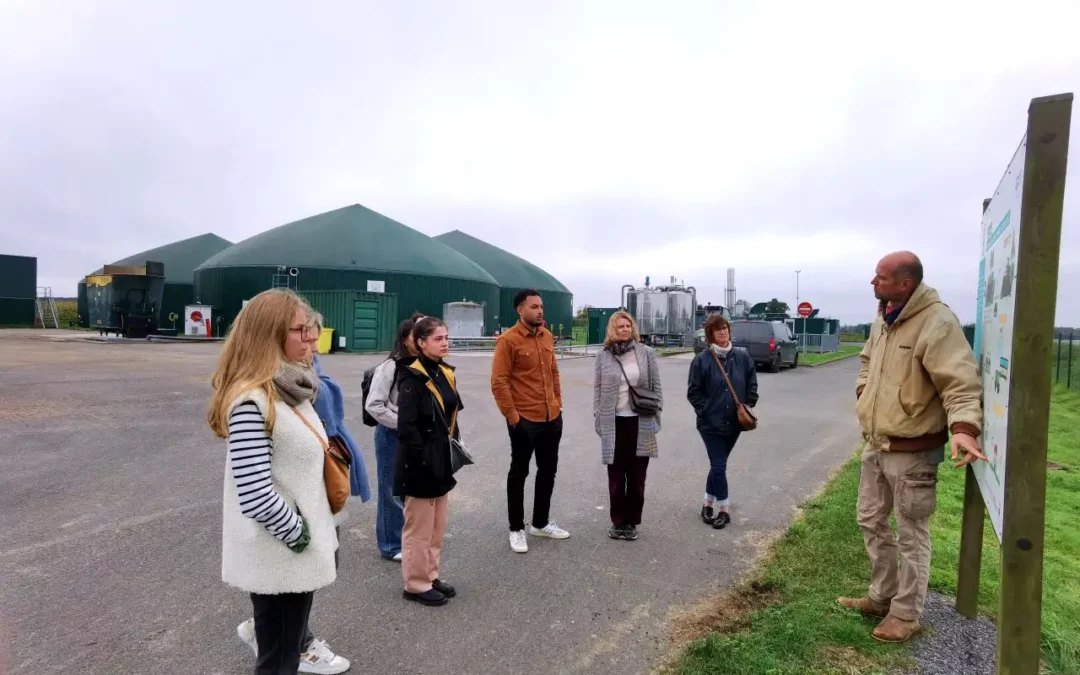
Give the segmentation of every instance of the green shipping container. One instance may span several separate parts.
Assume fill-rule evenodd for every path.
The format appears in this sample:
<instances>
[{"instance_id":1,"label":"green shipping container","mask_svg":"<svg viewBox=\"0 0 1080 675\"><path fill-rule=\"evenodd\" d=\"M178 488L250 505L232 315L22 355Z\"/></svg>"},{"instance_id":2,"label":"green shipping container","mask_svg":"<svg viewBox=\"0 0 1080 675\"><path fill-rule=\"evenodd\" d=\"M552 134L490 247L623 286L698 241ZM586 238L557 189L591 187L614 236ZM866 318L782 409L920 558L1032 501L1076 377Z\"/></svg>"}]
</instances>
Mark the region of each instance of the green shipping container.
<instances>
[{"instance_id":1,"label":"green shipping container","mask_svg":"<svg viewBox=\"0 0 1080 675\"><path fill-rule=\"evenodd\" d=\"M602 344L605 340L608 324L612 315L620 309L618 308L589 308L588 313L588 327L587 340L588 344Z\"/></svg>"},{"instance_id":2,"label":"green shipping container","mask_svg":"<svg viewBox=\"0 0 1080 675\"><path fill-rule=\"evenodd\" d=\"M35 299L37 294L37 259L33 257L8 255L0 255L0 298Z\"/></svg>"},{"instance_id":3,"label":"green shipping container","mask_svg":"<svg viewBox=\"0 0 1080 675\"><path fill-rule=\"evenodd\" d=\"M300 295L317 311L323 316L325 328L334 328L333 349L351 352L386 352L393 347L398 321L398 295L387 293L373 293L355 290L317 290L313 291L301 291Z\"/></svg>"},{"instance_id":4,"label":"green shipping container","mask_svg":"<svg viewBox=\"0 0 1080 675\"><path fill-rule=\"evenodd\" d=\"M10 298L0 298L0 327L31 327L35 326L36 310L36 299Z\"/></svg>"}]
</instances>

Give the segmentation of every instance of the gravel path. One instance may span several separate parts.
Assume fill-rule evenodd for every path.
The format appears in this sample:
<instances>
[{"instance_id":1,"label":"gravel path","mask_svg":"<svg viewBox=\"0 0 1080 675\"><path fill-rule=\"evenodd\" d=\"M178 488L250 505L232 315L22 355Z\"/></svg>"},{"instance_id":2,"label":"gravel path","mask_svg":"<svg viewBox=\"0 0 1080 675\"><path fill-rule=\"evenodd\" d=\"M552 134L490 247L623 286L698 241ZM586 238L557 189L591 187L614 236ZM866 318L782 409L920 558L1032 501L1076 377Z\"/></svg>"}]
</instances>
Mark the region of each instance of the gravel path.
<instances>
[{"instance_id":1,"label":"gravel path","mask_svg":"<svg viewBox=\"0 0 1080 675\"><path fill-rule=\"evenodd\" d=\"M919 638L912 643L912 654L920 668L906 675L995 675L996 635L996 624L984 616L970 621L956 612L953 599L936 593L931 593L927 600L922 621L926 627Z\"/></svg>"}]
</instances>

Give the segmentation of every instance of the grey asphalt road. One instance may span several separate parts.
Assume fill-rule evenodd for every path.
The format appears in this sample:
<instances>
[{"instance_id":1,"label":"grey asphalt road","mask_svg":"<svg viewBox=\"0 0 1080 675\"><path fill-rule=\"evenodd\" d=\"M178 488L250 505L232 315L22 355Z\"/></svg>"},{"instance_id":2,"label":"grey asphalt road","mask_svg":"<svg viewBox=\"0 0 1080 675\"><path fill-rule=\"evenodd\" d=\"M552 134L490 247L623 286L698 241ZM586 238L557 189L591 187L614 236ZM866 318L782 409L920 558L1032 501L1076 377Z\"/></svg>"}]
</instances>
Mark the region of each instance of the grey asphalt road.
<instances>
[{"instance_id":1,"label":"grey asphalt road","mask_svg":"<svg viewBox=\"0 0 1080 675\"><path fill-rule=\"evenodd\" d=\"M684 395L688 356L660 359L666 400L659 458L650 465L642 536L636 543L609 540L606 477L591 419L592 359L562 361L565 429L552 516L573 535L566 541L531 540L528 555L513 554L507 543L505 479L509 458L505 427L488 390L489 356L461 353L448 360L457 365L465 407L461 424L478 464L463 470L451 498L443 577L458 586L459 596L446 608L423 608L402 600L399 565L378 558L374 538L374 504L351 500L343 535L338 582L317 593L312 617L317 634L353 662L352 673L643 673L666 654L668 612L736 580L748 567L764 535L788 523L798 502L817 490L831 471L854 453L858 439L853 396L855 361L760 376L762 429L743 435L730 460L734 523L722 532L710 529L698 517L708 461ZM252 612L246 595L220 582L220 524L224 447L205 427L204 412L218 347L209 345L53 341L0 331L0 657L11 674L246 673L252 666L253 653L236 638L235 627ZM325 356L326 369L351 392L346 411L376 481L371 429L362 425L359 405L361 373L379 357ZM531 509L531 477L525 506Z\"/></svg>"}]
</instances>

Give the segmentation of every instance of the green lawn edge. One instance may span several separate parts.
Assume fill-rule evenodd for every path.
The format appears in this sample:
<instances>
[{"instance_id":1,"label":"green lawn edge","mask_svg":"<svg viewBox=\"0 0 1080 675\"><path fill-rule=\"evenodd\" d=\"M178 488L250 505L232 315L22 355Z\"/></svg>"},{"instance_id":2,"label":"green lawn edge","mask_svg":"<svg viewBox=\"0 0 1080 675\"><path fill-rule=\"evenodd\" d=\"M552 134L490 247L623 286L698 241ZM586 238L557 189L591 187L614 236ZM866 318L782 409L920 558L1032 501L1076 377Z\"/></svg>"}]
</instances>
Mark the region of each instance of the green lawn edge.
<instances>
[{"instance_id":1,"label":"green lawn edge","mask_svg":"<svg viewBox=\"0 0 1080 675\"><path fill-rule=\"evenodd\" d=\"M711 634L688 645L670 670L685 675L721 673L733 675L774 675L901 672L911 667L910 646L880 645L869 636L875 623L835 605L836 596L865 594L869 578L869 564L855 517L859 472L858 453L831 479L821 494L802 503L800 515L766 553L758 571L741 586L759 596L764 587L777 602L757 608L730 625L730 630ZM1048 671L1056 675L1080 673L1080 529L1075 526L1080 516L1080 397L1060 387L1053 390L1048 458L1062 468L1048 471L1047 511L1043 617L1043 655ZM943 463L940 473L937 510L931 524L934 546L930 582L931 590L955 595L963 489L963 472ZM981 610L989 616L995 616L1000 562L996 536L987 518L980 589Z\"/></svg>"}]
</instances>

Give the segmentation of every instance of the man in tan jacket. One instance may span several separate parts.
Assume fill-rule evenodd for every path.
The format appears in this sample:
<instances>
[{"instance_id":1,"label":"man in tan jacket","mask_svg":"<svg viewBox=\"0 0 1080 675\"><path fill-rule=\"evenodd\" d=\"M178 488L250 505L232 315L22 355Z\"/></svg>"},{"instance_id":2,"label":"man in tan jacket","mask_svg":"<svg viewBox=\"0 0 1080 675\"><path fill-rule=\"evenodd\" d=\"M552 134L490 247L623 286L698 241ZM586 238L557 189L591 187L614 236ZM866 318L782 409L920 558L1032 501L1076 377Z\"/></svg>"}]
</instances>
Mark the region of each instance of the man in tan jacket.
<instances>
[{"instance_id":1,"label":"man in tan jacket","mask_svg":"<svg viewBox=\"0 0 1080 675\"><path fill-rule=\"evenodd\" d=\"M530 534L536 537L565 540L570 534L548 518L558 463L558 453L563 429L560 375L551 332L544 327L542 297L535 289L523 289L515 295L514 301L520 321L500 336L496 344L491 376L491 387L496 404L506 420L511 448L511 461L507 479L507 492L510 548L517 553L525 553L529 550L525 534L524 511L524 488L534 454L537 470Z\"/></svg>"},{"instance_id":2,"label":"man in tan jacket","mask_svg":"<svg viewBox=\"0 0 1080 675\"><path fill-rule=\"evenodd\" d=\"M856 382L857 412L867 444L863 452L857 514L872 567L872 581L866 598L838 598L840 604L883 620L872 633L875 639L885 642L906 642L918 628L927 595L931 547L929 520L936 507L937 471L951 434L951 455L957 469L983 457L978 441L982 426L982 391L974 355L953 312L940 299L937 292L923 283L923 265L912 252L897 252L880 260L872 283L880 308L861 356L861 366ZM888 518L894 511L898 533L894 533Z\"/></svg>"}]
</instances>

